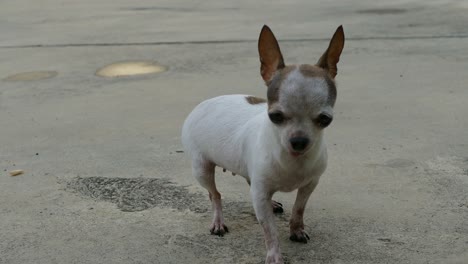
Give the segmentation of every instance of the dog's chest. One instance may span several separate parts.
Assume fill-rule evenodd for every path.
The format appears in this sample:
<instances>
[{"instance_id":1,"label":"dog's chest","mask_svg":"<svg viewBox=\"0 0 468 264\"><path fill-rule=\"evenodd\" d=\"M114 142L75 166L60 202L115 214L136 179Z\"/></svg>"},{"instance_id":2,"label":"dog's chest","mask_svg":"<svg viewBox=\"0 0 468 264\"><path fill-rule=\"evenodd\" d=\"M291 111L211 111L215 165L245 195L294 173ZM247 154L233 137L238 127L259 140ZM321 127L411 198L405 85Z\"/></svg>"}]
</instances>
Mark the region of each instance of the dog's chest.
<instances>
[{"instance_id":1,"label":"dog's chest","mask_svg":"<svg viewBox=\"0 0 468 264\"><path fill-rule=\"evenodd\" d=\"M299 166L291 168L287 168L283 169L278 168L273 172L271 174L272 183L274 183L273 188L278 191L285 192L290 192L302 187L313 181L317 180L317 181L324 169L322 164L315 164L315 166Z\"/></svg>"},{"instance_id":2,"label":"dog's chest","mask_svg":"<svg viewBox=\"0 0 468 264\"><path fill-rule=\"evenodd\" d=\"M281 175L277 175L278 179L277 184L278 191L286 192L290 192L295 190L305 185L310 182L313 178L314 175L307 173L296 171L297 172L282 173Z\"/></svg>"},{"instance_id":3,"label":"dog's chest","mask_svg":"<svg viewBox=\"0 0 468 264\"><path fill-rule=\"evenodd\" d=\"M313 181L318 181L321 175L326 167L326 158L327 157L323 156L312 162L306 162L302 164L293 164L289 166L282 166L278 165L270 167L269 176L272 187L275 191L290 192L302 187L308 184Z\"/></svg>"}]
</instances>

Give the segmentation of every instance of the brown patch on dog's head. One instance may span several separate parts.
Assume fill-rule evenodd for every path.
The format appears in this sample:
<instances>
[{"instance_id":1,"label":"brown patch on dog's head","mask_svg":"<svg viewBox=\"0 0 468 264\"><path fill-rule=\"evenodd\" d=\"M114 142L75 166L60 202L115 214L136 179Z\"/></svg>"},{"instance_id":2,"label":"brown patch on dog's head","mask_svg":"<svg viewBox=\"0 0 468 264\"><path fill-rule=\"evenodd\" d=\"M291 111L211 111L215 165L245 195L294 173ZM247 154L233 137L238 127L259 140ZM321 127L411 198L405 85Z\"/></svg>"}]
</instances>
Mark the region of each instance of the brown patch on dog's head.
<instances>
[{"instance_id":1,"label":"brown patch on dog's head","mask_svg":"<svg viewBox=\"0 0 468 264\"><path fill-rule=\"evenodd\" d=\"M328 93L328 98L332 107L334 106L336 99L337 95L337 91L335 81L327 76L325 78L326 83L327 82L329 94Z\"/></svg>"},{"instance_id":2,"label":"brown patch on dog's head","mask_svg":"<svg viewBox=\"0 0 468 264\"><path fill-rule=\"evenodd\" d=\"M266 82L268 88L267 91L267 95L268 103L269 107L273 104L278 101L279 97L279 91L281 84L290 72L297 68L297 66L295 65L291 65L285 67L277 72L270 81Z\"/></svg>"},{"instance_id":3,"label":"brown patch on dog's head","mask_svg":"<svg viewBox=\"0 0 468 264\"><path fill-rule=\"evenodd\" d=\"M268 101L265 99L253 96L247 96L245 97L247 102L252 105L260 104L265 103Z\"/></svg>"},{"instance_id":4,"label":"brown patch on dog's head","mask_svg":"<svg viewBox=\"0 0 468 264\"><path fill-rule=\"evenodd\" d=\"M299 66L299 69L303 76L308 77L315 78L324 78L328 86L329 95L329 99L331 103L332 107L333 106L336 99L337 93L335 81L334 81L326 70L318 66L306 64L304 64Z\"/></svg>"},{"instance_id":5,"label":"brown patch on dog's head","mask_svg":"<svg viewBox=\"0 0 468 264\"><path fill-rule=\"evenodd\" d=\"M314 65L307 64L303 64L299 66L299 68L300 72L306 77L324 77L328 74L327 73L324 69Z\"/></svg>"}]
</instances>

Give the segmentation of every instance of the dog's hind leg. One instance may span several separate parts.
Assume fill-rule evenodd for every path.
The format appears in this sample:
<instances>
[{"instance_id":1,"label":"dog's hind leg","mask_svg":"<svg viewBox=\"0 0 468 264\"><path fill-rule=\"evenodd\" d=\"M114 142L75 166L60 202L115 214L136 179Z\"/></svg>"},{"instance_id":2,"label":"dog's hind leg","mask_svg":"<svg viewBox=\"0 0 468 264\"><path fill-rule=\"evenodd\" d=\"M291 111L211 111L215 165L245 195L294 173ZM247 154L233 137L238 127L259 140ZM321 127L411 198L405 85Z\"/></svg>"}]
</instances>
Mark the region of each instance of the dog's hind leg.
<instances>
[{"instance_id":1,"label":"dog's hind leg","mask_svg":"<svg viewBox=\"0 0 468 264\"><path fill-rule=\"evenodd\" d=\"M215 163L200 157L193 160L192 163L193 174L202 187L208 190L210 199L212 204L213 212L213 220L210 229L211 234L221 236L228 232L228 227L224 224L224 220L222 210L221 194L217 190L215 182Z\"/></svg>"},{"instance_id":2,"label":"dog's hind leg","mask_svg":"<svg viewBox=\"0 0 468 264\"><path fill-rule=\"evenodd\" d=\"M272 200L273 213L274 212L276 214L282 214L284 212L283 205L283 204L274 200Z\"/></svg>"}]
</instances>

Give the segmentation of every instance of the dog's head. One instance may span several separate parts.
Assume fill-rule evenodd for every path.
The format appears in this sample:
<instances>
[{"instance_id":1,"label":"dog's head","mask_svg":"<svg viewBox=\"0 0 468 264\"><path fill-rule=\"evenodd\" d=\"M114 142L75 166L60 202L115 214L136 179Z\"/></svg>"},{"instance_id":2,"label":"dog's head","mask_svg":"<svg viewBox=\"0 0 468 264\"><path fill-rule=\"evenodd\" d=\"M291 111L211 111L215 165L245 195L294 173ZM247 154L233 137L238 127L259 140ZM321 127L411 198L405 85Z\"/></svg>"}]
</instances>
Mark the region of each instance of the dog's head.
<instances>
[{"instance_id":1,"label":"dog's head","mask_svg":"<svg viewBox=\"0 0 468 264\"><path fill-rule=\"evenodd\" d=\"M292 156L299 156L306 153L317 141L323 131L331 122L333 118L333 108L337 95L334 78L337 74L337 64L344 45L345 38L342 26L338 27L331 40L328 48L315 65L306 64L286 66L277 41L269 27L265 25L260 34L258 46L261 65L261 75L267 86L268 110L269 118L277 131L282 145Z\"/></svg>"}]
</instances>

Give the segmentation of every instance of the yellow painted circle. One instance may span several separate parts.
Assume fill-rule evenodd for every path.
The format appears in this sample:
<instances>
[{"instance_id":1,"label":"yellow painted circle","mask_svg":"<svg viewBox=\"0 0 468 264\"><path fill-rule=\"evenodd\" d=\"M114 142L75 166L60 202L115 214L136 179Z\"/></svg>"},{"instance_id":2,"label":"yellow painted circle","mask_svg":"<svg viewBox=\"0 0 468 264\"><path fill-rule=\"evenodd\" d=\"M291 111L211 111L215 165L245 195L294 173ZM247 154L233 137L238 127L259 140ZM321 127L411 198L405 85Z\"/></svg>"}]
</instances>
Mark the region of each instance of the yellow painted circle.
<instances>
[{"instance_id":1,"label":"yellow painted circle","mask_svg":"<svg viewBox=\"0 0 468 264\"><path fill-rule=\"evenodd\" d=\"M167 68L161 65L156 64L155 62L149 61L128 61L124 62L120 62L111 64L99 69L96 73L97 76L106 77L114 77L129 76L146 74L157 73L163 72L167 70Z\"/></svg>"},{"instance_id":2,"label":"yellow painted circle","mask_svg":"<svg viewBox=\"0 0 468 264\"><path fill-rule=\"evenodd\" d=\"M8 76L3 79L5 81L34 81L52 78L59 74L55 71L34 71L32 72L25 72L12 75Z\"/></svg>"}]
</instances>

